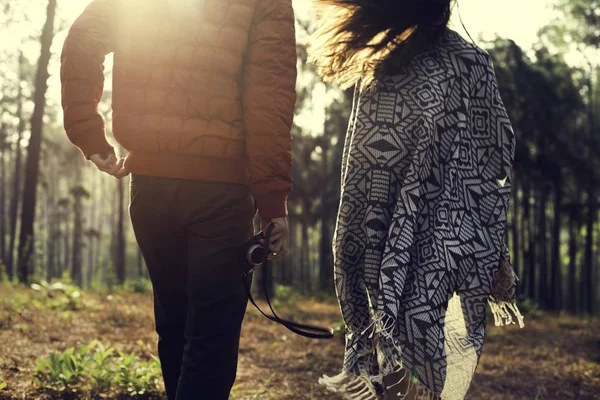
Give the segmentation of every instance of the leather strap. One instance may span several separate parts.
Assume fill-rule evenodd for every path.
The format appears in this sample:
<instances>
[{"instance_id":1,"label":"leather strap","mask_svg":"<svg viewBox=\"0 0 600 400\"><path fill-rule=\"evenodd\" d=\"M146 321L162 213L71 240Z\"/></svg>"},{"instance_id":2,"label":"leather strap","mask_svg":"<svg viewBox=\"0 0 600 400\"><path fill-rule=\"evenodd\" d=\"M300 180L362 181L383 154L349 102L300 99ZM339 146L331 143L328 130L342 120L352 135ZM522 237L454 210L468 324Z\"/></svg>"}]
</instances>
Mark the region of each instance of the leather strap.
<instances>
[{"instance_id":1,"label":"leather strap","mask_svg":"<svg viewBox=\"0 0 600 400\"><path fill-rule=\"evenodd\" d=\"M312 339L331 339L334 337L334 333L333 329L324 328L312 325L299 323L280 318L274 310L268 293L266 280L263 275L262 283L265 299L268 305L272 315L269 315L262 310L257 304L253 298L251 292L249 275L250 271L244 273L243 278L243 285L250 301L259 312L268 319L282 325L295 334ZM265 244L268 246L271 234L275 226L271 224L267 229L265 236ZM265 251L262 266L264 268L268 268L270 261L268 257L268 252Z\"/></svg>"}]
</instances>

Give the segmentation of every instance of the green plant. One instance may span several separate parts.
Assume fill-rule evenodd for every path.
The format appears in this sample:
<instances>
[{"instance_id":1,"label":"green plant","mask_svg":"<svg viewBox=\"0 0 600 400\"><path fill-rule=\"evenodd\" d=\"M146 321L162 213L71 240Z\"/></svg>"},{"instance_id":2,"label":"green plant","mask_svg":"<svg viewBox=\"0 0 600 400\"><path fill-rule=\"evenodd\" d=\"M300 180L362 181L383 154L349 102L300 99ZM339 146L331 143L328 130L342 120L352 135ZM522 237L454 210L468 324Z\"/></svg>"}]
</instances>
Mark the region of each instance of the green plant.
<instances>
[{"instance_id":1,"label":"green plant","mask_svg":"<svg viewBox=\"0 0 600 400\"><path fill-rule=\"evenodd\" d=\"M116 376L116 380L120 387L124 389L131 395L139 395L156 390L160 382L160 364L157 358L153 356L150 361L141 361L135 354L129 354L119 353L118 368Z\"/></svg>"},{"instance_id":2,"label":"green plant","mask_svg":"<svg viewBox=\"0 0 600 400\"><path fill-rule=\"evenodd\" d=\"M99 391L102 392L110 388L114 381L115 380L111 365L112 357L116 351L112 348L106 348L100 341L94 341L88 345L88 349L93 349L93 353L91 355L94 364L90 374L90 378L94 387Z\"/></svg>"},{"instance_id":3,"label":"green plant","mask_svg":"<svg viewBox=\"0 0 600 400\"><path fill-rule=\"evenodd\" d=\"M113 348L104 346L101 342L96 340L85 346L81 345L58 353L52 353L49 357L36 360L36 367L34 373L41 384L59 389L69 389L90 390L94 392L103 393L113 391L125 392L130 395L139 395L157 391L160 384L161 370L159 360L155 356L147 361L141 360L137 355L118 352Z\"/></svg>"},{"instance_id":4,"label":"green plant","mask_svg":"<svg viewBox=\"0 0 600 400\"><path fill-rule=\"evenodd\" d=\"M129 280L125 283L124 287L126 291L136 293L143 294L152 293L152 285L151 280L140 278L133 280Z\"/></svg>"},{"instance_id":5,"label":"green plant","mask_svg":"<svg viewBox=\"0 0 600 400\"><path fill-rule=\"evenodd\" d=\"M39 379L43 379L52 385L68 388L78 383L84 374L84 365L86 353L82 352L80 348L78 352L74 348L70 348L61 353L54 353L50 354L49 358L36 360L36 365L34 373Z\"/></svg>"},{"instance_id":6,"label":"green plant","mask_svg":"<svg viewBox=\"0 0 600 400\"><path fill-rule=\"evenodd\" d=\"M52 309L63 310L79 310L85 308L85 304L81 297L81 293L78 287L68 283L58 282L49 283L45 281L41 281L39 284L35 283L31 285L32 289L42 294L43 297L50 299L47 303L47 306Z\"/></svg>"},{"instance_id":7,"label":"green plant","mask_svg":"<svg viewBox=\"0 0 600 400\"><path fill-rule=\"evenodd\" d=\"M16 315L21 315L28 307L31 303L31 296L25 292L13 290L5 287L6 293L3 292L3 294L0 298L0 304L4 306L6 311L9 313L9 316Z\"/></svg>"}]
</instances>

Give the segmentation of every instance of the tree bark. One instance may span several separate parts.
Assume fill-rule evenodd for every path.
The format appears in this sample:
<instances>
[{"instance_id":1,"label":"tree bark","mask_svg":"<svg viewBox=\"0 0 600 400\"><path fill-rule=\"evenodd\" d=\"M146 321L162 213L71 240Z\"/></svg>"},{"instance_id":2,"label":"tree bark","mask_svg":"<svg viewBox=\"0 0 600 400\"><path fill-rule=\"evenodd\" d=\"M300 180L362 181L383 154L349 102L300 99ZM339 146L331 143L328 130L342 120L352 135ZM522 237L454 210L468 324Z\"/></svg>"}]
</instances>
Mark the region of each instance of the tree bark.
<instances>
[{"instance_id":1,"label":"tree bark","mask_svg":"<svg viewBox=\"0 0 600 400\"><path fill-rule=\"evenodd\" d=\"M1 266L7 269L6 238L6 172L8 156L7 155L7 145L6 141L7 133L4 123L0 123L0 266Z\"/></svg>"},{"instance_id":2,"label":"tree bark","mask_svg":"<svg viewBox=\"0 0 600 400\"><path fill-rule=\"evenodd\" d=\"M74 220L72 246L72 272L71 276L73 281L80 287L83 287L82 260L81 255L82 244L83 228L82 205L82 198L84 197L83 193L77 193L78 187L75 187L73 195L74 198L73 205Z\"/></svg>"},{"instance_id":3,"label":"tree bark","mask_svg":"<svg viewBox=\"0 0 600 400\"><path fill-rule=\"evenodd\" d=\"M97 198L99 184L100 174L96 174L96 183L92 184L91 201L91 205L89 208L89 219L87 232L88 246L88 250L87 254L88 258L87 265L87 287L91 286L94 278L95 270L95 259L96 261L95 252L97 231L95 230L96 224L97 207L94 205Z\"/></svg>"},{"instance_id":4,"label":"tree bark","mask_svg":"<svg viewBox=\"0 0 600 400\"><path fill-rule=\"evenodd\" d=\"M13 185L9 208L9 237L8 258L7 265L9 277L13 277L15 268L14 261L14 252L16 240L17 228L17 223L19 212L19 196L21 195L22 167L22 155L21 142L25 128L25 120L23 114L23 96L21 83L25 80L23 68L24 63L23 54L19 54L19 79L17 103L17 117L19 120L17 132L18 136L15 146L15 162L13 178Z\"/></svg>"},{"instance_id":5,"label":"tree bark","mask_svg":"<svg viewBox=\"0 0 600 400\"><path fill-rule=\"evenodd\" d=\"M19 280L24 283L28 282L32 271L34 248L34 226L36 206L36 196L38 179L44 116L48 74L48 66L51 55L51 49L54 33L54 24L57 0L48 0L46 20L41 37L41 51L36 75L34 103L34 109L31 121L31 133L27 153L21 219L21 230L19 239L18 258Z\"/></svg>"},{"instance_id":6,"label":"tree bark","mask_svg":"<svg viewBox=\"0 0 600 400\"><path fill-rule=\"evenodd\" d=\"M568 291L569 295L567 298L567 309L571 312L575 313L577 310L577 284L576 279L577 261L576 263L577 255L577 242L579 222L574 215L576 213L572 212L569 223L569 260L568 283Z\"/></svg>"},{"instance_id":7,"label":"tree bark","mask_svg":"<svg viewBox=\"0 0 600 400\"><path fill-rule=\"evenodd\" d=\"M515 264L516 272L520 279L517 286L520 288L520 292L526 293L526 285L528 278L525 271L525 267L527 258L526 249L527 241L526 243L527 234L527 221L523 206L524 204L524 200L520 200L516 197L513 204L516 211L520 216L519 220L520 224L519 229L519 255L520 257ZM521 183L521 194L523 199L529 194L525 192L524 179L520 179Z\"/></svg>"},{"instance_id":8,"label":"tree bark","mask_svg":"<svg viewBox=\"0 0 600 400\"><path fill-rule=\"evenodd\" d=\"M71 250L69 237L70 227L68 216L67 208L65 206L65 211L62 217L64 225L64 230L62 231L63 243L63 260L61 264L61 278L64 273L71 270Z\"/></svg>"},{"instance_id":9,"label":"tree bark","mask_svg":"<svg viewBox=\"0 0 600 400\"><path fill-rule=\"evenodd\" d=\"M56 246L59 229L57 225L57 211L55 206L56 194L56 187L53 185L48 185L48 194L46 198L48 213L47 217L48 219L48 226L47 247L48 249L46 269L46 278L49 283L56 276ZM56 174L52 173L54 179ZM55 167L51 167L54 171Z\"/></svg>"},{"instance_id":10,"label":"tree bark","mask_svg":"<svg viewBox=\"0 0 600 400\"><path fill-rule=\"evenodd\" d=\"M300 241L301 236L299 232L300 232L300 227L301 225L299 216L296 216L290 228L294 231L291 235L292 240L294 245L293 258L293 263L294 267L291 274L292 285L296 285L301 282L301 277L302 253L302 247Z\"/></svg>"},{"instance_id":11,"label":"tree bark","mask_svg":"<svg viewBox=\"0 0 600 400\"><path fill-rule=\"evenodd\" d=\"M319 277L319 291L328 292L333 289L333 265L332 242L330 227L331 219L327 212L321 222L321 243Z\"/></svg>"},{"instance_id":12,"label":"tree bark","mask_svg":"<svg viewBox=\"0 0 600 400\"><path fill-rule=\"evenodd\" d=\"M119 284L124 284L126 277L126 273L125 258L126 248L124 226L124 187L123 180L119 180L117 184L118 186L118 208L116 248L116 256L115 263L117 279Z\"/></svg>"},{"instance_id":13,"label":"tree bark","mask_svg":"<svg viewBox=\"0 0 600 400\"><path fill-rule=\"evenodd\" d=\"M569 294L566 305L568 310L573 313L577 312L578 305L577 302L578 298L577 275L577 270L578 238L581 226L581 213L579 207L574 207L570 209L569 232L569 260L568 283L568 287L567 291ZM578 204L581 200L581 189L577 187L577 197L576 201Z\"/></svg>"},{"instance_id":14,"label":"tree bark","mask_svg":"<svg viewBox=\"0 0 600 400\"><path fill-rule=\"evenodd\" d=\"M296 224L296 219L294 216L290 216L289 223L289 244L290 252L287 258L286 269L285 267L284 284L287 285L293 285L295 281L294 280L296 266L298 265L296 255L297 255Z\"/></svg>"},{"instance_id":15,"label":"tree bark","mask_svg":"<svg viewBox=\"0 0 600 400\"><path fill-rule=\"evenodd\" d=\"M525 220L527 224L527 249L525 254L524 275L527 276L527 296L536 301L536 292L535 288L536 278L535 243L535 225L534 210L530 202L531 201L530 196L533 191L528 180L526 180L524 187L523 205Z\"/></svg>"},{"instance_id":16,"label":"tree bark","mask_svg":"<svg viewBox=\"0 0 600 400\"><path fill-rule=\"evenodd\" d=\"M593 279L594 260L593 257L594 230L597 209L594 204L595 194L595 183L591 182L588 192L588 201L586 225L586 237L584 253L584 262L582 268L582 274L580 278L580 287L582 311L588 313L592 314L594 306L594 291L595 287Z\"/></svg>"},{"instance_id":17,"label":"tree bark","mask_svg":"<svg viewBox=\"0 0 600 400\"><path fill-rule=\"evenodd\" d=\"M551 305L552 309L557 311L561 309L562 305L562 277L561 266L560 247L561 243L560 239L561 231L561 211L563 191L561 179L555 182L554 214L553 229L551 251L551 284L550 289L551 299Z\"/></svg>"},{"instance_id":18,"label":"tree bark","mask_svg":"<svg viewBox=\"0 0 600 400\"><path fill-rule=\"evenodd\" d=\"M546 309L550 307L550 301L548 291L549 287L548 272L548 259L547 255L548 251L547 242L547 218L546 211L548 202L547 201L549 190L547 184L543 184L539 191L538 204L538 234L540 275L538 283L538 287L539 301L542 308Z\"/></svg>"},{"instance_id":19,"label":"tree bark","mask_svg":"<svg viewBox=\"0 0 600 400\"><path fill-rule=\"evenodd\" d=\"M302 280L301 287L303 293L309 293L311 286L310 271L310 252L309 233L309 229L307 221L305 220L302 225L302 261L302 266L301 264L302 272Z\"/></svg>"},{"instance_id":20,"label":"tree bark","mask_svg":"<svg viewBox=\"0 0 600 400\"><path fill-rule=\"evenodd\" d=\"M512 213L512 222L511 226L512 232L512 259L516 269L516 273L519 278L521 273L520 269L521 265L520 258L520 251L519 244L520 246L519 233L519 220L518 197L518 183L517 179L513 178L513 187L512 204L513 208Z\"/></svg>"}]
</instances>

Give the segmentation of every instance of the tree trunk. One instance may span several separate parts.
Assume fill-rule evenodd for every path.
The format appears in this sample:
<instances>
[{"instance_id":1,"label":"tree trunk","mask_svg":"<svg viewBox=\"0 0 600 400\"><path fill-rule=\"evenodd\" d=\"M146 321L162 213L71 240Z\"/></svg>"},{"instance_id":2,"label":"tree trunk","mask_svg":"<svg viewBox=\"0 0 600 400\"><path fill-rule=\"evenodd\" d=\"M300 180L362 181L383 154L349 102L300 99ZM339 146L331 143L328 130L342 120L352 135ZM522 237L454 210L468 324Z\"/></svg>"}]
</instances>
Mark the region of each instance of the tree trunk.
<instances>
[{"instance_id":1,"label":"tree trunk","mask_svg":"<svg viewBox=\"0 0 600 400\"><path fill-rule=\"evenodd\" d=\"M83 287L82 263L81 256L82 241L81 240L83 233L82 203L82 196L79 194L75 194L74 197L73 207L74 215L74 221L72 245L72 272L71 276L74 283L80 287Z\"/></svg>"},{"instance_id":2,"label":"tree trunk","mask_svg":"<svg viewBox=\"0 0 600 400\"><path fill-rule=\"evenodd\" d=\"M88 239L89 246L88 253L88 286L91 286L95 277L97 271L99 242L100 236L100 230L95 228L103 225L97 221L100 213L100 220L102 217L102 210L97 206L98 194L103 192L102 183L102 175L96 173L95 176L96 182L92 185L91 204L89 208Z\"/></svg>"},{"instance_id":3,"label":"tree trunk","mask_svg":"<svg viewBox=\"0 0 600 400\"><path fill-rule=\"evenodd\" d=\"M512 204L513 208L512 213L512 223L511 227L512 231L512 259L516 269L517 276L521 277L521 272L520 251L519 244L520 246L519 233L519 220L518 197L518 183L517 179L513 178L513 187L514 189L512 197Z\"/></svg>"},{"instance_id":4,"label":"tree trunk","mask_svg":"<svg viewBox=\"0 0 600 400\"><path fill-rule=\"evenodd\" d=\"M296 255L297 259L295 271L294 282L293 286L299 290L302 290L304 283L304 273L305 253L304 248L305 244L302 243L302 239L303 223L301 217L297 218L296 231L296 236L297 240L296 251Z\"/></svg>"},{"instance_id":5,"label":"tree trunk","mask_svg":"<svg viewBox=\"0 0 600 400\"><path fill-rule=\"evenodd\" d=\"M73 223L72 256L72 279L79 287L83 287L84 283L82 254L84 230L83 221L83 198L89 198L89 194L82 184L83 180L82 173L82 159L77 155L75 163L75 185L72 190L71 193L73 197Z\"/></svg>"},{"instance_id":6,"label":"tree trunk","mask_svg":"<svg viewBox=\"0 0 600 400\"><path fill-rule=\"evenodd\" d=\"M594 232L594 227L596 218L595 195L595 183L591 182L590 188L588 190L588 201L586 225L586 238L584 254L584 262L582 268L582 275L580 278L580 287L582 311L593 314L594 294L595 286L593 280L593 271L594 265L593 254Z\"/></svg>"},{"instance_id":7,"label":"tree trunk","mask_svg":"<svg viewBox=\"0 0 600 400\"><path fill-rule=\"evenodd\" d=\"M526 293L526 287L527 277L525 272L526 258L527 260L526 249L527 241L526 243L527 234L526 236L527 220L524 211L523 205L524 203L523 198L528 195L525 191L525 188L523 183L524 179L522 177L521 182L521 199L515 197L514 204L515 208L519 214L519 220L520 224L519 229L519 255L520 257L515 265L516 271L520 279L517 285L520 293Z\"/></svg>"},{"instance_id":8,"label":"tree trunk","mask_svg":"<svg viewBox=\"0 0 600 400\"><path fill-rule=\"evenodd\" d=\"M568 291L569 295L567 298L567 308L570 312L575 313L577 312L577 284L576 280L577 270L577 249L578 251L577 239L579 231L579 222L578 213L575 209L571 211L569 225L569 260L568 283Z\"/></svg>"},{"instance_id":9,"label":"tree trunk","mask_svg":"<svg viewBox=\"0 0 600 400\"><path fill-rule=\"evenodd\" d=\"M310 278L309 267L310 269L310 253L309 232L309 228L306 219L302 224L302 242L301 246L302 256L302 264L301 289L303 293L309 293L311 285Z\"/></svg>"},{"instance_id":10,"label":"tree trunk","mask_svg":"<svg viewBox=\"0 0 600 400\"><path fill-rule=\"evenodd\" d=\"M295 217L290 229L294 232L291 235L294 248L293 255L293 264L294 266L291 272L291 276L292 286L295 287L301 282L302 248L300 241L300 228L301 224L299 215Z\"/></svg>"},{"instance_id":11,"label":"tree trunk","mask_svg":"<svg viewBox=\"0 0 600 400\"><path fill-rule=\"evenodd\" d=\"M0 267L7 268L6 239L6 171L8 158L7 153L7 145L6 141L7 133L4 123L0 123Z\"/></svg>"},{"instance_id":12,"label":"tree trunk","mask_svg":"<svg viewBox=\"0 0 600 400\"><path fill-rule=\"evenodd\" d=\"M125 258L126 248L124 226L124 184L122 179L118 181L118 214L117 227L116 250L116 256L115 263L117 279L119 284L124 284L126 277Z\"/></svg>"},{"instance_id":13,"label":"tree trunk","mask_svg":"<svg viewBox=\"0 0 600 400\"><path fill-rule=\"evenodd\" d=\"M333 270L332 239L329 227L331 220L327 212L321 222L321 240L319 278L319 290L325 292L330 292L333 288Z\"/></svg>"},{"instance_id":14,"label":"tree trunk","mask_svg":"<svg viewBox=\"0 0 600 400\"><path fill-rule=\"evenodd\" d=\"M13 179L13 187L9 207L9 239L7 263L9 276L13 277L14 265L14 249L16 241L18 213L19 200L18 201L21 190L20 186L22 171L22 163L21 159L22 155L22 151L19 143L22 137L20 131L15 151L15 165Z\"/></svg>"},{"instance_id":15,"label":"tree trunk","mask_svg":"<svg viewBox=\"0 0 600 400\"><path fill-rule=\"evenodd\" d=\"M102 254L110 254L110 250L108 252L104 251L107 243L109 250L110 248L110 241L103 240L104 234L104 229L105 225L104 222L107 218L106 214L107 210L110 212L110 207L106 207L104 203L99 211L100 220L96 227L98 228L95 254L96 271L101 271L101 283L108 284L108 260L111 258L102 257ZM106 193L105 189L106 183L104 179L101 179L98 185L100 189L100 193Z\"/></svg>"},{"instance_id":16,"label":"tree trunk","mask_svg":"<svg viewBox=\"0 0 600 400\"><path fill-rule=\"evenodd\" d=\"M87 271L86 278L87 276L86 283L87 287L91 287L94 278L95 270L94 259L95 259L94 255L95 247L95 239L94 234L90 231L88 231L87 239ZM91 226L89 229L92 230Z\"/></svg>"},{"instance_id":17,"label":"tree trunk","mask_svg":"<svg viewBox=\"0 0 600 400\"><path fill-rule=\"evenodd\" d=\"M118 214L118 200L119 190L113 190L112 209L110 216L111 223L110 242L110 250L109 250L111 262L107 265L106 270L106 276L109 289L112 290L115 283L116 274L118 230L119 215ZM113 186L109 182L109 187Z\"/></svg>"},{"instance_id":18,"label":"tree trunk","mask_svg":"<svg viewBox=\"0 0 600 400\"><path fill-rule=\"evenodd\" d=\"M294 277L295 269L297 265L296 256L297 252L296 231L295 229L296 225L296 220L294 217L290 217L289 234L289 244L290 252L288 256L286 261L286 265L284 271L284 285L294 285Z\"/></svg>"},{"instance_id":19,"label":"tree trunk","mask_svg":"<svg viewBox=\"0 0 600 400\"><path fill-rule=\"evenodd\" d=\"M560 247L561 243L560 239L561 231L561 219L562 193L562 181L560 179L555 182L554 215L551 251L551 284L550 288L551 302L552 309L556 311L560 310L562 306L562 279L561 266Z\"/></svg>"},{"instance_id":20,"label":"tree trunk","mask_svg":"<svg viewBox=\"0 0 600 400\"><path fill-rule=\"evenodd\" d=\"M70 225L68 219L67 220L68 213L65 212L64 217L63 215L64 227L65 227L62 234L63 238L63 260L61 268L61 279L64 272L71 270L71 260L70 256L71 254L71 250L69 240Z\"/></svg>"},{"instance_id":21,"label":"tree trunk","mask_svg":"<svg viewBox=\"0 0 600 400\"><path fill-rule=\"evenodd\" d=\"M43 126L43 119L45 107L45 97L47 89L48 66L51 55L51 49L54 33L54 23L57 0L48 0L46 20L41 37L41 50L35 82L34 111L31 120L31 133L27 153L21 219L21 228L18 252L18 270L19 280L24 283L28 282L32 269L34 249L34 225L36 206L36 197Z\"/></svg>"},{"instance_id":22,"label":"tree trunk","mask_svg":"<svg viewBox=\"0 0 600 400\"><path fill-rule=\"evenodd\" d=\"M523 259L525 260L523 273L527 278L527 296L536 301L535 286L536 281L535 260L535 239L534 235L535 231L535 220L534 216L535 214L532 206L530 203L532 190L529 181L526 179L524 186L523 204L525 221L527 224L527 249Z\"/></svg>"},{"instance_id":23,"label":"tree trunk","mask_svg":"<svg viewBox=\"0 0 600 400\"><path fill-rule=\"evenodd\" d=\"M540 304L542 308L546 309L550 307L550 302L548 292L548 273L547 240L547 217L546 213L547 203L547 199L549 192L547 184L543 184L539 191L539 196L537 200L538 204L538 217L539 255L540 275L538 283L538 291Z\"/></svg>"},{"instance_id":24,"label":"tree trunk","mask_svg":"<svg viewBox=\"0 0 600 400\"><path fill-rule=\"evenodd\" d=\"M46 269L46 278L49 283L56 276L56 239L58 235L59 229L57 225L57 211L55 207L56 189L54 185L48 185L48 194L46 198L48 213L48 226L47 247L48 249ZM54 171L55 168L51 167Z\"/></svg>"},{"instance_id":25,"label":"tree trunk","mask_svg":"<svg viewBox=\"0 0 600 400\"><path fill-rule=\"evenodd\" d=\"M19 82L17 102L17 117L19 120L17 131L18 135L15 147L15 162L13 178L13 187L9 207L9 229L8 266L8 273L11 278L13 277L15 268L14 261L14 250L16 241L17 227L17 223L19 212L19 196L21 195L22 167L22 154L21 143L25 127L25 120L23 114L23 102L24 102L21 83L25 80L23 68L24 63L23 54L20 52L19 61Z\"/></svg>"},{"instance_id":26,"label":"tree trunk","mask_svg":"<svg viewBox=\"0 0 600 400\"><path fill-rule=\"evenodd\" d=\"M97 262L97 249L98 245L97 232L96 231L89 233L88 238L88 281L88 287L90 287L94 281L97 268L96 266Z\"/></svg>"},{"instance_id":27,"label":"tree trunk","mask_svg":"<svg viewBox=\"0 0 600 400\"><path fill-rule=\"evenodd\" d=\"M58 278L62 278L63 264L63 251L62 238L61 223L58 219L57 226L57 234L54 241L56 252L56 257L57 261L56 266L55 273Z\"/></svg>"},{"instance_id":28,"label":"tree trunk","mask_svg":"<svg viewBox=\"0 0 600 400\"><path fill-rule=\"evenodd\" d=\"M59 278L62 274L60 262L61 257L60 240L60 231L58 226L58 222L55 221L56 227L57 229L55 237L50 239L53 241L54 253L55 260L54 264L53 277Z\"/></svg>"}]
</instances>

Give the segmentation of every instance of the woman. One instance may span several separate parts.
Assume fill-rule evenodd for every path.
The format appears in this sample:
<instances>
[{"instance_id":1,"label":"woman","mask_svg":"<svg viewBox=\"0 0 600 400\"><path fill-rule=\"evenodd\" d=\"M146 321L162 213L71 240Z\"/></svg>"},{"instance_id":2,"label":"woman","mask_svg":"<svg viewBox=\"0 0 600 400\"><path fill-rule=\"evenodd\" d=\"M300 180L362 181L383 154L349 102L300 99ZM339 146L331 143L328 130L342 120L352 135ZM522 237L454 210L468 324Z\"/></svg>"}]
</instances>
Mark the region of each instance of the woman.
<instances>
[{"instance_id":1,"label":"woman","mask_svg":"<svg viewBox=\"0 0 600 400\"><path fill-rule=\"evenodd\" d=\"M503 242L515 145L513 132L499 93L490 55L447 28L451 10L451 0L321 0L320 26L313 41L312 56L322 77L345 88L356 86L353 110L345 145L342 172L342 194L334 243L336 288L347 331L343 373L334 377L323 377L320 382L350 400L424 398L464 399L482 350L486 327L486 303L490 303L497 324L522 323L522 318L514 304L516 279Z\"/></svg>"}]
</instances>

